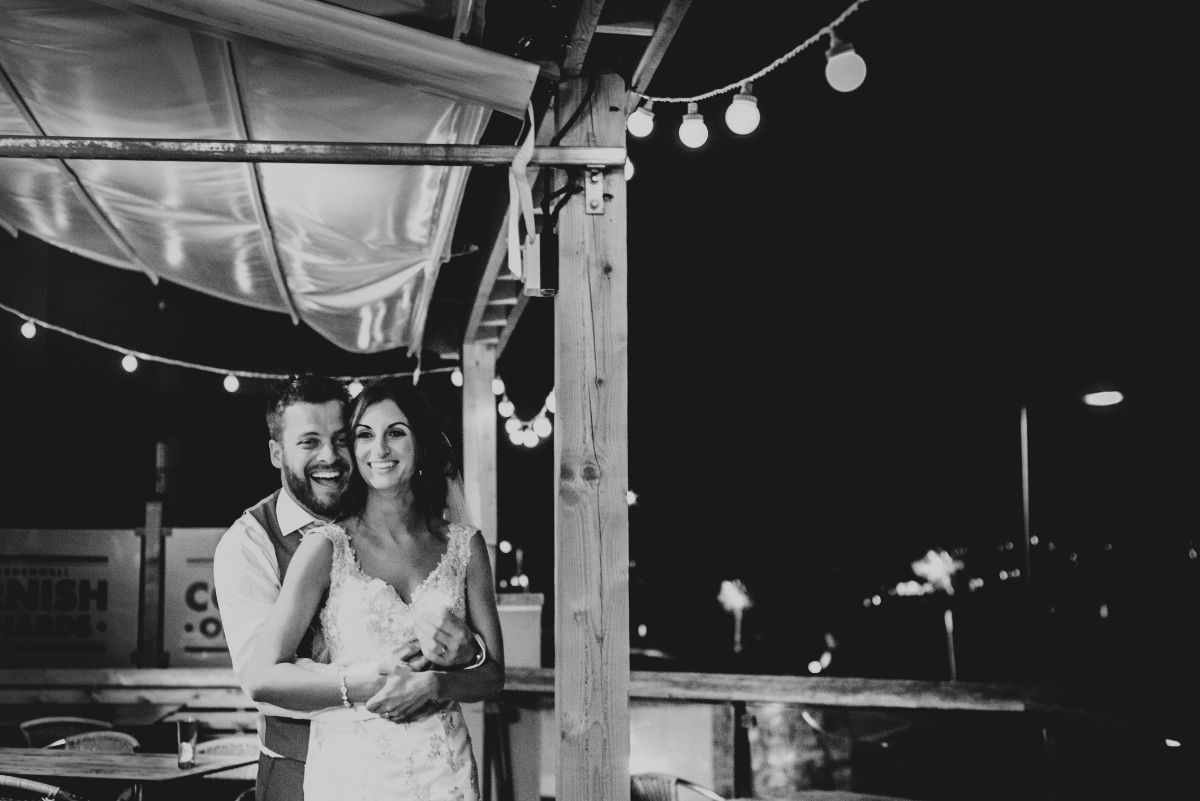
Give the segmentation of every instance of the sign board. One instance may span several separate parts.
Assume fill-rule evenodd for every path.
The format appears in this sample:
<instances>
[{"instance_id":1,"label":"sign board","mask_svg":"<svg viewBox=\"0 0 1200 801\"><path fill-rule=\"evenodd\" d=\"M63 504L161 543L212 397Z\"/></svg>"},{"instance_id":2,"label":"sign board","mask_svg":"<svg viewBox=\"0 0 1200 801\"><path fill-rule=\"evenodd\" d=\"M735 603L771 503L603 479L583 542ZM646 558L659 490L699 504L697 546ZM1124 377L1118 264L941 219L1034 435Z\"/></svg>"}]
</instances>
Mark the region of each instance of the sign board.
<instances>
[{"instance_id":1,"label":"sign board","mask_svg":"<svg viewBox=\"0 0 1200 801\"><path fill-rule=\"evenodd\" d=\"M0 529L0 665L8 667L101 667L130 666L137 647L141 553L141 540L135 530L86 530Z\"/></svg>"},{"instance_id":2,"label":"sign board","mask_svg":"<svg viewBox=\"0 0 1200 801\"><path fill-rule=\"evenodd\" d=\"M213 579L213 555L224 528L169 528L165 530L164 563L163 649L168 654L170 667L229 667L231 662L219 615Z\"/></svg>"}]
</instances>

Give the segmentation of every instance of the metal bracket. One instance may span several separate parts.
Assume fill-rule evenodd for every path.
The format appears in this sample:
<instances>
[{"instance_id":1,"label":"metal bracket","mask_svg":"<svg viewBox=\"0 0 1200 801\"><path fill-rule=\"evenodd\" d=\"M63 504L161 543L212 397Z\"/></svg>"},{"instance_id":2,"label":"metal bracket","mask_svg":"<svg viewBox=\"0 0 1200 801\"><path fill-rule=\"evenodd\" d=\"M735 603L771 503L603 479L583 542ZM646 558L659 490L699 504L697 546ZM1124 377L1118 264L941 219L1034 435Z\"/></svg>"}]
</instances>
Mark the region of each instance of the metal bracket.
<instances>
[{"instance_id":1,"label":"metal bracket","mask_svg":"<svg viewBox=\"0 0 1200 801\"><path fill-rule=\"evenodd\" d=\"M587 214L604 214L604 191L603 166L590 165L586 168L585 183L585 210Z\"/></svg>"}]
</instances>

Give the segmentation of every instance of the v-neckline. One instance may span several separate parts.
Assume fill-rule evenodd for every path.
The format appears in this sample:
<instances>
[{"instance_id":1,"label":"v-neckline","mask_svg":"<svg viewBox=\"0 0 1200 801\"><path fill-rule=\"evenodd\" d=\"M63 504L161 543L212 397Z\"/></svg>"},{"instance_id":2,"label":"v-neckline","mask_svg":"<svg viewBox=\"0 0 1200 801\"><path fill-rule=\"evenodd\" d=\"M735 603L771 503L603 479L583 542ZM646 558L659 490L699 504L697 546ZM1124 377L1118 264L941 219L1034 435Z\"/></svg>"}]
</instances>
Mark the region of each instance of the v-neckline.
<instances>
[{"instance_id":1,"label":"v-neckline","mask_svg":"<svg viewBox=\"0 0 1200 801\"><path fill-rule=\"evenodd\" d=\"M388 581L380 577L370 575L363 569L349 532L345 530L347 548L351 558L351 563L359 576L369 583L378 582L390 590L397 600L406 607L411 607L417 596L440 570L447 559L453 546L452 533L448 527L447 532L447 548L439 558L434 567L413 589L410 594L410 600L406 601L398 589Z\"/></svg>"}]
</instances>

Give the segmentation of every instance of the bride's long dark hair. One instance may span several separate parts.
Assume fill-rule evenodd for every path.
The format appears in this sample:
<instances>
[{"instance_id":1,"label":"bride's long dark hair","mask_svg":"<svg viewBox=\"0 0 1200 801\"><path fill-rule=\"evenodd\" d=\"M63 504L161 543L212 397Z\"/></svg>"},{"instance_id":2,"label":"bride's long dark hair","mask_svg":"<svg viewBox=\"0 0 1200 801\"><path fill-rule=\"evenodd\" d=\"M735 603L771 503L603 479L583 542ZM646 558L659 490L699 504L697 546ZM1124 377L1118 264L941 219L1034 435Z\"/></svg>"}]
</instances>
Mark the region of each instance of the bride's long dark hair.
<instances>
[{"instance_id":1,"label":"bride's long dark hair","mask_svg":"<svg viewBox=\"0 0 1200 801\"><path fill-rule=\"evenodd\" d=\"M448 479L458 474L458 468L454 454L440 417L421 391L409 381L399 378L384 378L366 384L351 406L348 429L353 444L354 430L369 407L386 400L392 400L406 416L412 428L416 449L416 467L410 483L416 509L428 522L440 518L447 505ZM349 484L342 497L341 506L342 515L348 517L361 514L366 504L367 486L358 469L351 444L352 473Z\"/></svg>"}]
</instances>

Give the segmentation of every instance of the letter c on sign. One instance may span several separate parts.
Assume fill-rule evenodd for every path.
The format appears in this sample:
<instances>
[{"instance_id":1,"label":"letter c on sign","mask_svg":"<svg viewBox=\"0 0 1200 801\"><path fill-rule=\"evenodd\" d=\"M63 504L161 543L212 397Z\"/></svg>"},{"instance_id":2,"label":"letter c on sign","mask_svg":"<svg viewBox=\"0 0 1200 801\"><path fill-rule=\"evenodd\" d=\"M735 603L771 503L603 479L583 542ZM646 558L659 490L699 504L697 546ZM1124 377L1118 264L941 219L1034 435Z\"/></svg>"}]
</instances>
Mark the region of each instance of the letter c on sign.
<instances>
[{"instance_id":1,"label":"letter c on sign","mask_svg":"<svg viewBox=\"0 0 1200 801\"><path fill-rule=\"evenodd\" d=\"M207 582L195 582L188 587L185 593L185 602L188 607L194 611L199 612L203 612L207 611L209 605L208 600L209 588Z\"/></svg>"}]
</instances>

